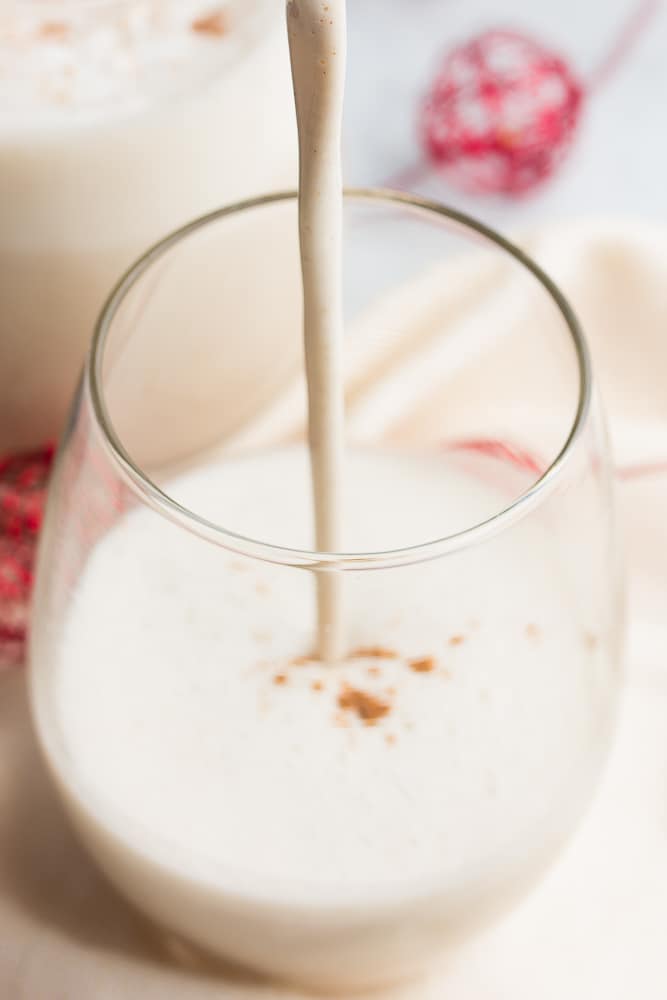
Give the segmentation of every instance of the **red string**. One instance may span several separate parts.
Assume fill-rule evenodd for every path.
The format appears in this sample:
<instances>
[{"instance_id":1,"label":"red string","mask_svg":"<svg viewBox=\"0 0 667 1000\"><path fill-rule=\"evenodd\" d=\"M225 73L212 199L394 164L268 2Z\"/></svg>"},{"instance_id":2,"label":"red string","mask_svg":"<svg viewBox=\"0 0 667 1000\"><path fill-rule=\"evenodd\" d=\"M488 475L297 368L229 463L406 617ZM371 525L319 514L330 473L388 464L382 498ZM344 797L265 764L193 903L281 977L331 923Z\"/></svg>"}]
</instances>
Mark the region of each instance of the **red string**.
<instances>
[{"instance_id":1,"label":"red string","mask_svg":"<svg viewBox=\"0 0 667 1000\"><path fill-rule=\"evenodd\" d=\"M661 0L642 0L631 13L618 35L615 42L588 79L588 88L589 92L605 84L619 69L626 60L631 50L647 28L650 22L663 5Z\"/></svg>"}]
</instances>

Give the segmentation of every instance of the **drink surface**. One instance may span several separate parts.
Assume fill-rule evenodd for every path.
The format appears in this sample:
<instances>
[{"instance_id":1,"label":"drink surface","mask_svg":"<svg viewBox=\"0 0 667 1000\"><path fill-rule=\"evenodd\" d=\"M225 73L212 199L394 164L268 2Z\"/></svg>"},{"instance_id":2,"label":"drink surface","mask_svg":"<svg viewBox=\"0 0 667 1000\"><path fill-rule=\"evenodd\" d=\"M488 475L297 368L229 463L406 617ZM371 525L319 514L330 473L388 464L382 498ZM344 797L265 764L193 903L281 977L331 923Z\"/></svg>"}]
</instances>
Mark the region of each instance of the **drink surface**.
<instances>
[{"instance_id":1,"label":"drink surface","mask_svg":"<svg viewBox=\"0 0 667 1000\"><path fill-rule=\"evenodd\" d=\"M236 56L249 47L266 27L264 15L268 0L256 0L250 5L232 1L215 5L197 0L127 0L115 3L85 4L11 3L0 15L0 130L12 127L30 130L41 125L61 125L138 111L157 100L185 95L224 74Z\"/></svg>"},{"instance_id":2,"label":"drink surface","mask_svg":"<svg viewBox=\"0 0 667 1000\"><path fill-rule=\"evenodd\" d=\"M77 586L50 671L39 670L40 699L65 789L128 851L187 877L203 879L208 891L286 902L293 898L321 907L359 894L368 904L388 891L406 897L423 885L446 894L456 887L475 909L479 881L510 882L567 829L588 793L604 742L600 736L614 684L605 641L572 600L547 523L528 518L490 543L456 556L401 568L348 574L350 657L335 668L313 659L316 637L315 596L310 572L254 560L200 541L144 509L128 513L96 548ZM446 453L427 456L350 451L344 505L350 551L371 551L418 544L469 526L495 513L507 499L487 475L472 474ZM236 532L277 544L308 547L312 531L307 449L296 447L197 469L169 485L166 491L194 511Z\"/></svg>"}]
</instances>

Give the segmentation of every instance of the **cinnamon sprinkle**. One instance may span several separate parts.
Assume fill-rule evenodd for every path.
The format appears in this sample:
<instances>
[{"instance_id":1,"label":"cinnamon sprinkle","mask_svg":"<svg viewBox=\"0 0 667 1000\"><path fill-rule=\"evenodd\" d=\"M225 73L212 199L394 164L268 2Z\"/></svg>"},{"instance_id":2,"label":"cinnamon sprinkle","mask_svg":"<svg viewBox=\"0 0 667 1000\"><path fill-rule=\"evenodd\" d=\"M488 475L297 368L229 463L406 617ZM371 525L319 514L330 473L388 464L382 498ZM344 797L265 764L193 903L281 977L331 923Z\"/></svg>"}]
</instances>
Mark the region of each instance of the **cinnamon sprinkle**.
<instances>
[{"instance_id":1,"label":"cinnamon sprinkle","mask_svg":"<svg viewBox=\"0 0 667 1000\"><path fill-rule=\"evenodd\" d=\"M369 666L367 670L368 675L376 678L381 676L382 672L380 667L376 666Z\"/></svg>"},{"instance_id":2,"label":"cinnamon sprinkle","mask_svg":"<svg viewBox=\"0 0 667 1000\"><path fill-rule=\"evenodd\" d=\"M307 664L313 661L314 657L307 655L302 655L294 657L290 660L290 665L295 666L302 666Z\"/></svg>"},{"instance_id":3,"label":"cinnamon sprinkle","mask_svg":"<svg viewBox=\"0 0 667 1000\"><path fill-rule=\"evenodd\" d=\"M349 659L367 658L378 659L397 659L398 655L395 651L381 646L371 646L367 647L359 647L350 654Z\"/></svg>"},{"instance_id":4,"label":"cinnamon sprinkle","mask_svg":"<svg viewBox=\"0 0 667 1000\"><path fill-rule=\"evenodd\" d=\"M465 636L461 634L457 634L450 637L449 642L449 646L457 646L462 645L465 641Z\"/></svg>"},{"instance_id":5,"label":"cinnamon sprinkle","mask_svg":"<svg viewBox=\"0 0 667 1000\"><path fill-rule=\"evenodd\" d=\"M373 725L380 719L386 716L391 710L390 704L364 691L344 685L338 698L338 707L344 711L355 711L365 725Z\"/></svg>"},{"instance_id":6,"label":"cinnamon sprinkle","mask_svg":"<svg viewBox=\"0 0 667 1000\"><path fill-rule=\"evenodd\" d=\"M425 657L421 658L415 658L408 661L409 666L415 673L427 673L431 672L435 669L436 663L434 657Z\"/></svg>"},{"instance_id":7,"label":"cinnamon sprinkle","mask_svg":"<svg viewBox=\"0 0 667 1000\"><path fill-rule=\"evenodd\" d=\"M324 683L320 680L314 680L311 685L312 690L316 692L320 692L324 690Z\"/></svg>"},{"instance_id":8,"label":"cinnamon sprinkle","mask_svg":"<svg viewBox=\"0 0 667 1000\"><path fill-rule=\"evenodd\" d=\"M273 676L273 680L274 684L281 686L286 684L288 679L286 673L279 673Z\"/></svg>"},{"instance_id":9,"label":"cinnamon sprinkle","mask_svg":"<svg viewBox=\"0 0 667 1000\"><path fill-rule=\"evenodd\" d=\"M202 34L218 37L224 36L228 30L227 18L223 8L218 8L194 20L191 26L193 31Z\"/></svg>"},{"instance_id":10,"label":"cinnamon sprinkle","mask_svg":"<svg viewBox=\"0 0 667 1000\"><path fill-rule=\"evenodd\" d=\"M593 633L588 632L584 634L583 639L585 647L590 651L594 651L597 647L599 643L599 638Z\"/></svg>"},{"instance_id":11,"label":"cinnamon sprinkle","mask_svg":"<svg viewBox=\"0 0 667 1000\"><path fill-rule=\"evenodd\" d=\"M45 40L60 40L66 38L69 34L69 28L67 24L63 22L44 22L39 29L39 37Z\"/></svg>"}]
</instances>

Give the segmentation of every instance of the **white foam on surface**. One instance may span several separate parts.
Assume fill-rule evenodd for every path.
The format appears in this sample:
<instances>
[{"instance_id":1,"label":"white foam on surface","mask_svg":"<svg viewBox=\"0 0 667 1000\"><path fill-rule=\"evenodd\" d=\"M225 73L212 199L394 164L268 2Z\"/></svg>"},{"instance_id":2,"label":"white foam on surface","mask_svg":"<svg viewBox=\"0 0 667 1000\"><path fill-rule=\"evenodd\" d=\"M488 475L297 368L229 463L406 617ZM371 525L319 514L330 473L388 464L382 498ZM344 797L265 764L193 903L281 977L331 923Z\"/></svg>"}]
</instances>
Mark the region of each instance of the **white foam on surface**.
<instances>
[{"instance_id":1,"label":"white foam on surface","mask_svg":"<svg viewBox=\"0 0 667 1000\"><path fill-rule=\"evenodd\" d=\"M222 3L200 0L121 0L115 3L30 4L18 2L0 13L0 125L24 126L84 119L91 116L134 112L156 100L176 97L215 79L256 34L271 5L265 0L249 4L231 0ZM224 30L216 31L217 15ZM202 23L211 18L211 30Z\"/></svg>"}]
</instances>

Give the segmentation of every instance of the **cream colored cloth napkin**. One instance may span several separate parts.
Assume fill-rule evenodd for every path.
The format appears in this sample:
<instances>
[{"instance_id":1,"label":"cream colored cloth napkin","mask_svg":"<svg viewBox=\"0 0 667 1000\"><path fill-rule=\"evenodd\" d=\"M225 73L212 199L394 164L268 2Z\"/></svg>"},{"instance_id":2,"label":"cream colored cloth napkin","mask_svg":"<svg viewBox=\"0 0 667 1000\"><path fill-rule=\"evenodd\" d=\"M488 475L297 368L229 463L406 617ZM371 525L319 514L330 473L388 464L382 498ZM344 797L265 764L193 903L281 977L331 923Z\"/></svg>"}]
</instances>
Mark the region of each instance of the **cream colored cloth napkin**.
<instances>
[{"instance_id":1,"label":"cream colored cloth napkin","mask_svg":"<svg viewBox=\"0 0 667 1000\"><path fill-rule=\"evenodd\" d=\"M667 990L667 750L667 231L644 223L622 220L569 223L547 229L524 242L570 297L588 335L610 418L619 474L619 491L631 582L631 611L627 679L617 741L601 791L578 836L539 888L502 923L460 950L422 981L380 994L380 1000L587 1000L665 999ZM71 836L39 760L28 720L23 673L0 675L0 1000L173 1000L286 1000L303 995L202 966L175 944L171 947L107 887ZM428 418L428 409L398 411L373 376L378 358L370 358L366 381L358 387L357 420L397 422ZM488 271L466 265L459 275L468 292L462 305L481 328L485 309L512 308ZM444 348L436 330L428 339L403 343L405 386L410 373L430 370ZM530 331L530 310L516 314L525 331ZM290 431L290 405L283 407L284 430Z\"/></svg>"}]
</instances>

